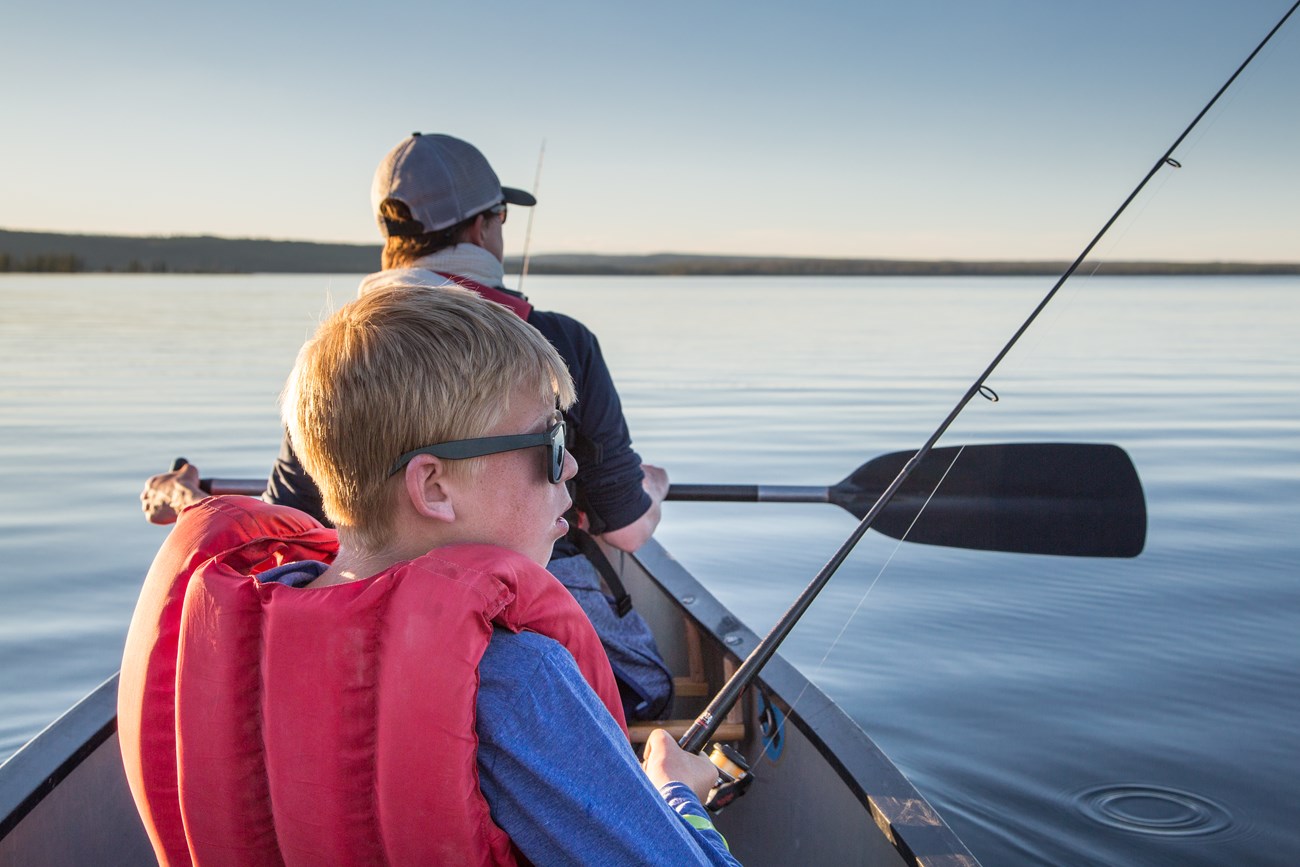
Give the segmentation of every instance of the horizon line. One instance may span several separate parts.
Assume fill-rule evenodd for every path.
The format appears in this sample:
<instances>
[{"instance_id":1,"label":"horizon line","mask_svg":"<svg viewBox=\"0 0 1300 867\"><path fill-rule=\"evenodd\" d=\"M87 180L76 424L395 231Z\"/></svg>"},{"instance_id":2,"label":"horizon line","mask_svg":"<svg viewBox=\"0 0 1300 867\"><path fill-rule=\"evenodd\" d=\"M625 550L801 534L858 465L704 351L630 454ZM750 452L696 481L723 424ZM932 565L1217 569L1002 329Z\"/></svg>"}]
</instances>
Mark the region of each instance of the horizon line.
<instances>
[{"instance_id":1,"label":"horizon line","mask_svg":"<svg viewBox=\"0 0 1300 867\"><path fill-rule=\"evenodd\" d=\"M670 258L745 261L875 263L910 264L969 264L979 266L1004 265L1066 266L1073 260L1049 258L965 258L943 255L929 258L906 257L793 254L778 255L745 253L664 251L633 253L563 251L530 253L529 257L534 263L539 258L634 259ZM0 227L0 234L33 235L131 241L170 241L203 240L237 243L304 245L366 249L382 248L383 242L324 241L301 239L205 234L115 234L83 231L71 232ZM1128 258L1092 260L1114 265L1230 266L1260 267L1265 266L1300 268L1300 260L1269 259L1162 259ZM523 259L521 254L506 255L506 261Z\"/></svg>"}]
</instances>

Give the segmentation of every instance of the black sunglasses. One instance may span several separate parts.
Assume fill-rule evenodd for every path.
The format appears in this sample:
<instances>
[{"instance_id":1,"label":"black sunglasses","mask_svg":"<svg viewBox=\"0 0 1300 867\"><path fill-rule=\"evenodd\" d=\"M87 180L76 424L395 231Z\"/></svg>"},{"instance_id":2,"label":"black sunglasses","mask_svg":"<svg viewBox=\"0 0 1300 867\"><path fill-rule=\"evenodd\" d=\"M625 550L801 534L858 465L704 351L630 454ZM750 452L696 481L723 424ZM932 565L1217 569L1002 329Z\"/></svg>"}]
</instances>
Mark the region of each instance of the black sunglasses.
<instances>
[{"instance_id":1,"label":"black sunglasses","mask_svg":"<svg viewBox=\"0 0 1300 867\"><path fill-rule=\"evenodd\" d=\"M553 484L558 484L562 481L565 459L565 436L566 430L564 421L561 417L544 433L483 437L452 441L423 447L406 453L399 457L391 469L389 476L395 475L417 456L426 454L445 459L465 459L539 446L546 446L546 470L548 480Z\"/></svg>"},{"instance_id":2,"label":"black sunglasses","mask_svg":"<svg viewBox=\"0 0 1300 867\"><path fill-rule=\"evenodd\" d=\"M508 211L506 202L502 202L486 210L482 213L495 215L500 217L500 220L503 226L506 221Z\"/></svg>"}]
</instances>

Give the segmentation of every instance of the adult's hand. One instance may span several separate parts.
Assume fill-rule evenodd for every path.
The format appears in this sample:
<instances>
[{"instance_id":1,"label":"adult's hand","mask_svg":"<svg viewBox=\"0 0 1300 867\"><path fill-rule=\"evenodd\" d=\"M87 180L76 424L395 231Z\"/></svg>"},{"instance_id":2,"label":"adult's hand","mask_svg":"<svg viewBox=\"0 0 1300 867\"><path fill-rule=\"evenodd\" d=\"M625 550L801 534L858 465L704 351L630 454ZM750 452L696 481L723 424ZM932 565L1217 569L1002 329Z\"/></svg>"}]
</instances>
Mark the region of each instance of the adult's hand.
<instances>
[{"instance_id":1,"label":"adult's hand","mask_svg":"<svg viewBox=\"0 0 1300 867\"><path fill-rule=\"evenodd\" d=\"M146 482L140 495L142 511L150 523L162 525L174 523L180 510L191 504L208 496L199 486L200 477L198 468L186 462L181 468L152 476Z\"/></svg>"},{"instance_id":2,"label":"adult's hand","mask_svg":"<svg viewBox=\"0 0 1300 867\"><path fill-rule=\"evenodd\" d=\"M642 469L644 474L643 487L655 503L663 502L669 490L669 478L666 470L658 466L642 463Z\"/></svg>"},{"instance_id":3,"label":"adult's hand","mask_svg":"<svg viewBox=\"0 0 1300 867\"><path fill-rule=\"evenodd\" d=\"M656 729L648 736L642 765L648 777L657 788L669 782L682 782L692 789L702 803L718 780L718 770L707 757L682 750L668 732L662 729Z\"/></svg>"}]
</instances>

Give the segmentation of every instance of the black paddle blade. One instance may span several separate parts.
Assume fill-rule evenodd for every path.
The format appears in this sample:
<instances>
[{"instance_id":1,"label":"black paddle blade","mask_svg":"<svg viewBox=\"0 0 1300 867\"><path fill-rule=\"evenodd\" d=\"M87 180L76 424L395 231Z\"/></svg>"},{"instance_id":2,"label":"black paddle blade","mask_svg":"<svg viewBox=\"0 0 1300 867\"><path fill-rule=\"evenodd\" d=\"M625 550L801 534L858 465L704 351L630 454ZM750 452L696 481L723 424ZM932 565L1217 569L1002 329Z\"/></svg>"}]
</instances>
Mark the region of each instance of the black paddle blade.
<instances>
[{"instance_id":1,"label":"black paddle blade","mask_svg":"<svg viewBox=\"0 0 1300 867\"><path fill-rule=\"evenodd\" d=\"M1144 497L1137 473L1127 454L1119 446L1098 444L1030 443L934 448L911 474L870 527L894 538L931 545L1010 552L1093 557L1136 557L1144 547L1147 522ZM915 452L899 452L873 459L831 489L831 500L862 519Z\"/></svg>"}]
</instances>

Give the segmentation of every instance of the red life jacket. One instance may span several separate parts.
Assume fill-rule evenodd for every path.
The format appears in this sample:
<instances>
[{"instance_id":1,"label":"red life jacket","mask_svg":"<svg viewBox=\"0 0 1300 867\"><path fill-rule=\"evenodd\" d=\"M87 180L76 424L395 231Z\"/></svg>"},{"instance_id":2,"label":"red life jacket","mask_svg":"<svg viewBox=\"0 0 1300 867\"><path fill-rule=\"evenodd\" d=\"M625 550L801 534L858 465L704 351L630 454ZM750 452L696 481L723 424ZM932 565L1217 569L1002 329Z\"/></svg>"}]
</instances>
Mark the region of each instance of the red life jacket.
<instances>
[{"instance_id":1,"label":"red life jacket","mask_svg":"<svg viewBox=\"0 0 1300 867\"><path fill-rule=\"evenodd\" d=\"M512 864L519 858L506 833L494 824L478 786L475 725L477 667L495 625L514 631L529 629L564 643L612 715L623 725L620 699L601 643L573 598L546 570L519 554L483 544L448 546L360 581L312 589L260 582L252 576L278 565L304 560L330 561L337 552L337 535L301 512L243 497L212 497L185 509L150 569L129 630L119 686L119 737L131 789L161 864Z\"/></svg>"},{"instance_id":2,"label":"red life jacket","mask_svg":"<svg viewBox=\"0 0 1300 867\"><path fill-rule=\"evenodd\" d=\"M488 300L506 306L526 321L534 307L523 297L486 285L467 277L446 272L433 272L466 289L471 290Z\"/></svg>"}]
</instances>

